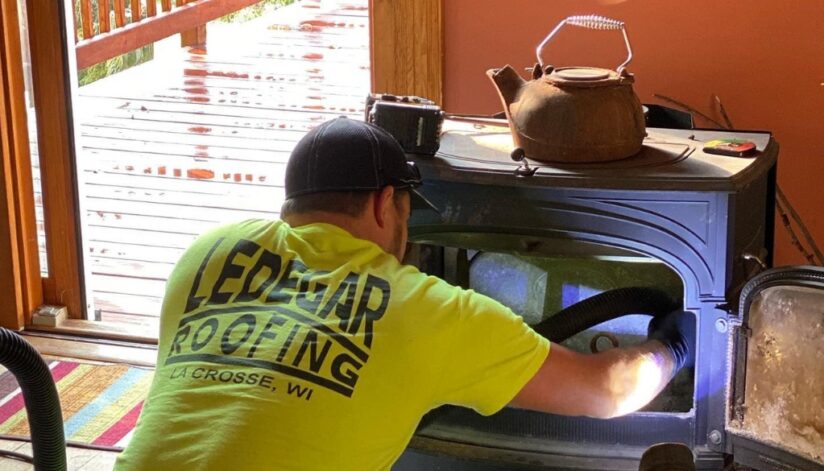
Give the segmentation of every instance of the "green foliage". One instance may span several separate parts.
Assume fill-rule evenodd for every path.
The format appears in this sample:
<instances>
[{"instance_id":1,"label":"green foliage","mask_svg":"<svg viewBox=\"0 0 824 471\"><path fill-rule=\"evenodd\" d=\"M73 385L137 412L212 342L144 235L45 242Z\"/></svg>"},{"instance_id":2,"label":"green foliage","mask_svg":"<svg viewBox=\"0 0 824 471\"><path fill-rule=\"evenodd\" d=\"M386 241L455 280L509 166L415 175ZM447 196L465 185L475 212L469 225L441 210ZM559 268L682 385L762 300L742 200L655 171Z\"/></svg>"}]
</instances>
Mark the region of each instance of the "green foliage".
<instances>
[{"instance_id":1,"label":"green foliage","mask_svg":"<svg viewBox=\"0 0 824 471\"><path fill-rule=\"evenodd\" d=\"M78 85L81 86L89 84L97 80L104 78L122 71L134 66L153 59L153 47L151 44L127 53L78 71Z\"/></svg>"},{"instance_id":2,"label":"green foliage","mask_svg":"<svg viewBox=\"0 0 824 471\"><path fill-rule=\"evenodd\" d=\"M234 23L238 23L247 21L261 17L269 8L277 8L294 3L295 0L263 0L255 4L235 12L226 15L218 20L219 22Z\"/></svg>"}]
</instances>

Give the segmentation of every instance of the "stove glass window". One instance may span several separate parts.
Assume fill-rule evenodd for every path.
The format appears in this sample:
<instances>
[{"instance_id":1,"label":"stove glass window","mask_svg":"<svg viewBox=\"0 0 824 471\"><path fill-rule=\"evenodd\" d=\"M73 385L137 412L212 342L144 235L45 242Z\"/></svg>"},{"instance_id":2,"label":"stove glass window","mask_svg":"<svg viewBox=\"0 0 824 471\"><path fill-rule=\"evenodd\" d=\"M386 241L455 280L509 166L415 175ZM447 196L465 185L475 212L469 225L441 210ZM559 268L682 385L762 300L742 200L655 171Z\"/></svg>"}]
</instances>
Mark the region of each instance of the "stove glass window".
<instances>
[{"instance_id":1,"label":"stove glass window","mask_svg":"<svg viewBox=\"0 0 824 471\"><path fill-rule=\"evenodd\" d=\"M666 265L656 260L629 252L590 247L585 250L579 246L555 247L555 254L534 245L518 251L504 251L499 239L498 246L490 250L467 249L431 244L413 246L408 262L418 265L423 271L441 277L454 284L477 291L499 301L523 317L528 324L533 325L569 306L607 290L626 287L652 287L663 290L676 300L683 297L683 284L679 276ZM638 314L625 316L598 325L561 342L566 346L581 352L590 353L593 343L599 351L610 347L615 342L624 347L645 341L649 316ZM692 410L694 399L693 375L691 369L680 372L660 395L642 410L648 412L684 413ZM560 255L557 249L566 249Z\"/></svg>"},{"instance_id":2,"label":"stove glass window","mask_svg":"<svg viewBox=\"0 0 824 471\"><path fill-rule=\"evenodd\" d=\"M750 330L747 348L745 386L743 406L738 408L740 413L731 420L731 430L744 436L824 464L824 340L824 290L805 287L779 286L766 289L759 293L750 306L747 326Z\"/></svg>"}]
</instances>

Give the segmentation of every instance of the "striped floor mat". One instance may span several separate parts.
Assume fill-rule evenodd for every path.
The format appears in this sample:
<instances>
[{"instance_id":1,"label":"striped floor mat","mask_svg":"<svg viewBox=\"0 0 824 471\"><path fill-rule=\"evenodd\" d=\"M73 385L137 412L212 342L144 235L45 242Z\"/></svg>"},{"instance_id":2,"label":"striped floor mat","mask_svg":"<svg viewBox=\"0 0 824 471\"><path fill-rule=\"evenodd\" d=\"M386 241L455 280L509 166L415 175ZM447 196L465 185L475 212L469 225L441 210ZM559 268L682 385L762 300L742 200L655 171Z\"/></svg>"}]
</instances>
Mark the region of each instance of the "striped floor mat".
<instances>
[{"instance_id":1,"label":"striped floor mat","mask_svg":"<svg viewBox=\"0 0 824 471\"><path fill-rule=\"evenodd\" d=\"M62 408L66 440L110 447L123 448L130 438L152 378L153 370L120 365L106 365L57 360L47 360L58 389ZM29 436L30 433L22 395L14 376L4 368L0 368L0 435Z\"/></svg>"}]
</instances>

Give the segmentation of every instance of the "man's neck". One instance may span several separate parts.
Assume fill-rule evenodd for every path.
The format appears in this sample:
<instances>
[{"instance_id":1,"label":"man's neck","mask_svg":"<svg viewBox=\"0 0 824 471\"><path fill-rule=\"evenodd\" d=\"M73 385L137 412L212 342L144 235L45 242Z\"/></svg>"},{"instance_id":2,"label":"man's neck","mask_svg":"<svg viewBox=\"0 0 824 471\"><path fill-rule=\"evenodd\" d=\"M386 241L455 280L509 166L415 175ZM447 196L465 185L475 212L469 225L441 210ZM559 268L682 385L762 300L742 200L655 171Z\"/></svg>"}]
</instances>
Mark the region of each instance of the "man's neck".
<instances>
[{"instance_id":1,"label":"man's neck","mask_svg":"<svg viewBox=\"0 0 824 471\"><path fill-rule=\"evenodd\" d=\"M370 232L366 226L357 218L345 215L325 212L310 212L312 213L293 214L283 218L284 221L292 227L298 227L318 223L331 224L345 230L357 238L362 239L369 240L374 242L374 238L370 236Z\"/></svg>"}]
</instances>

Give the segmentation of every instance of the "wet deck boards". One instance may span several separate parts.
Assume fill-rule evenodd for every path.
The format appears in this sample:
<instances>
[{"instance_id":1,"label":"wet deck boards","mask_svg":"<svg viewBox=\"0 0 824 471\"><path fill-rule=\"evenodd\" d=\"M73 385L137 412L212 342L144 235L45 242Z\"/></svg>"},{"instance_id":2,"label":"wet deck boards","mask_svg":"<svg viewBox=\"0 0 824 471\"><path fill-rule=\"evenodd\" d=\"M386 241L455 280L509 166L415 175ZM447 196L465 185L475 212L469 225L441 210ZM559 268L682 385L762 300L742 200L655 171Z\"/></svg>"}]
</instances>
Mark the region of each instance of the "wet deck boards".
<instances>
[{"instance_id":1,"label":"wet deck boards","mask_svg":"<svg viewBox=\"0 0 824 471\"><path fill-rule=\"evenodd\" d=\"M243 25L221 25L216 32L210 27L207 50L182 51L174 57L158 59L82 88L75 108L81 148L78 154L86 256L94 305L88 317L154 328L157 324L165 281L179 256L197 235L219 224L250 218L276 218L283 199L283 176L289 151L306 130L338 115L360 117L370 85L367 0L329 1L305 0Z\"/></svg>"}]
</instances>

